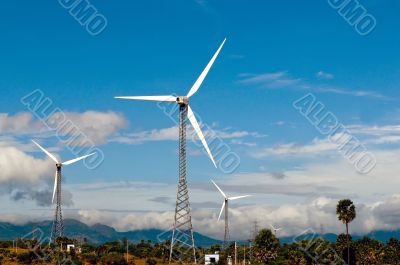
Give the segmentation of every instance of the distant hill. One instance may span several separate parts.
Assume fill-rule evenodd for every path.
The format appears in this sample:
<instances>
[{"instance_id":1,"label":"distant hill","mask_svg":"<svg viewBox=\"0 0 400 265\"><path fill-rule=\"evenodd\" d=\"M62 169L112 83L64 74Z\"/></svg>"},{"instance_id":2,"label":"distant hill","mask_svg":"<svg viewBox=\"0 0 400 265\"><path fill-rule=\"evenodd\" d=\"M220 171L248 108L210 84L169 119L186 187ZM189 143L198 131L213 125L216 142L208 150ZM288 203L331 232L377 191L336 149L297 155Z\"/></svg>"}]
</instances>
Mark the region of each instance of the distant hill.
<instances>
[{"instance_id":1,"label":"distant hill","mask_svg":"<svg viewBox=\"0 0 400 265\"><path fill-rule=\"evenodd\" d=\"M64 223L66 236L72 238L86 238L90 243L97 244L119 240L123 238L128 238L131 242L136 243L140 242L142 240L149 240L154 243L170 239L171 237L171 231L164 231L157 229L151 229L123 232L119 232L109 226L101 224L97 224L89 226L79 221L71 219L64 220ZM37 223L30 223L23 225L15 225L13 224L0 222L0 240L12 240L23 237L33 238L32 231L36 229L35 237L43 239L50 235L52 224L50 220ZM392 236L400 240L400 230L395 231L376 231L367 235L367 236L381 241L386 243ZM215 244L221 244L221 241L195 232L194 234L196 245L200 247L208 247ZM292 243L297 240L300 240L296 237L281 237L280 239L281 243ZM324 238L332 242L336 241L337 235L333 234L324 234ZM320 235L317 235L305 234L300 239L309 239ZM357 240L362 238L362 236L353 235L353 239Z\"/></svg>"},{"instance_id":2,"label":"distant hill","mask_svg":"<svg viewBox=\"0 0 400 265\"><path fill-rule=\"evenodd\" d=\"M386 243L391 238L396 238L400 240L400 230L395 230L397 231L375 231L370 233L366 235L352 235L352 239L355 240L359 240L363 238L364 236L368 236L370 238L378 240L384 243ZM318 234L306 234L300 237L284 237L280 238L280 242L283 243L288 243L288 244L304 239L309 239L319 237L321 236ZM323 235L323 238L331 242L335 242L337 239L338 235L330 233Z\"/></svg>"},{"instance_id":3,"label":"distant hill","mask_svg":"<svg viewBox=\"0 0 400 265\"><path fill-rule=\"evenodd\" d=\"M97 224L89 226L79 221L71 219L64 220L65 233L67 237L74 238L79 238L81 239L86 238L90 243L99 244L107 242L119 240L123 238L128 238L130 242L137 243L143 240L149 240L154 243L156 243L171 238L171 232L157 229L135 230L137 231L119 232L109 226L101 224ZM33 223L29 223L22 225L12 225L14 224L0 222L0 240L12 240L23 237L29 238L33 237L32 231L36 230L35 237L43 239L51 234L52 221L42 221L44 222ZM221 241L211 238L195 232L194 235L195 241L197 246L206 247L216 244L221 244Z\"/></svg>"}]
</instances>

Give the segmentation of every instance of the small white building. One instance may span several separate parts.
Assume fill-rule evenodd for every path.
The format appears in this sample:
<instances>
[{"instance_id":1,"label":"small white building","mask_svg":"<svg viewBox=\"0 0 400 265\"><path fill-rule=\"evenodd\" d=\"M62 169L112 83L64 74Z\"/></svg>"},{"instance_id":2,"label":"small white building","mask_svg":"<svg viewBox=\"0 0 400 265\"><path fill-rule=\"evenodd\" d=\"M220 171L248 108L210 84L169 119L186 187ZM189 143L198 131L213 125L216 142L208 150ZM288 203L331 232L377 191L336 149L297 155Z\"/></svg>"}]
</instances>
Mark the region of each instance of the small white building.
<instances>
[{"instance_id":1,"label":"small white building","mask_svg":"<svg viewBox=\"0 0 400 265\"><path fill-rule=\"evenodd\" d=\"M206 254L205 257L205 265L209 265L218 263L219 259L219 254Z\"/></svg>"},{"instance_id":2,"label":"small white building","mask_svg":"<svg viewBox=\"0 0 400 265\"><path fill-rule=\"evenodd\" d=\"M67 244L66 247L68 253L71 252L71 249L75 249L75 245L73 244Z\"/></svg>"},{"instance_id":3,"label":"small white building","mask_svg":"<svg viewBox=\"0 0 400 265\"><path fill-rule=\"evenodd\" d=\"M67 244L66 247L67 252L70 253L72 249L74 249L76 253L81 253L81 248L79 247L77 247L73 244Z\"/></svg>"}]
</instances>

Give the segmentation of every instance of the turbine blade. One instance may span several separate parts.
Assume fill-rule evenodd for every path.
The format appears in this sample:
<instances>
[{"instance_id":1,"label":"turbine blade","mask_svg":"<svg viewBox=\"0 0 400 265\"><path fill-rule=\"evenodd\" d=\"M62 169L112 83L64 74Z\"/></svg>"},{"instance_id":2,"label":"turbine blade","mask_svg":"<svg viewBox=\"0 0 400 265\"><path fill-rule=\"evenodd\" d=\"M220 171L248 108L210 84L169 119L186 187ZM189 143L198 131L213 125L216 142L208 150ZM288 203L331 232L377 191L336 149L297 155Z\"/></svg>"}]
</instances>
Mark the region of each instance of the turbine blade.
<instances>
[{"instance_id":1,"label":"turbine blade","mask_svg":"<svg viewBox=\"0 0 400 265\"><path fill-rule=\"evenodd\" d=\"M275 231L276 230L274 226L271 224L270 223L270 227L273 228L271 229Z\"/></svg>"},{"instance_id":2,"label":"turbine blade","mask_svg":"<svg viewBox=\"0 0 400 265\"><path fill-rule=\"evenodd\" d=\"M75 163L79 161L95 154L96 153L92 153L81 157L70 160L62 163L62 165L69 165Z\"/></svg>"},{"instance_id":3,"label":"turbine blade","mask_svg":"<svg viewBox=\"0 0 400 265\"><path fill-rule=\"evenodd\" d=\"M191 108L188 105L188 115L187 113L188 118L197 134L207 152L215 167L217 168L217 166L209 148L204 136L197 121Z\"/></svg>"},{"instance_id":4,"label":"turbine blade","mask_svg":"<svg viewBox=\"0 0 400 265\"><path fill-rule=\"evenodd\" d=\"M251 195L246 195L242 196L239 196L227 198L230 200L234 200L243 198L253 196Z\"/></svg>"},{"instance_id":5,"label":"turbine blade","mask_svg":"<svg viewBox=\"0 0 400 265\"><path fill-rule=\"evenodd\" d=\"M31 141L37 146L47 155L54 161L58 164L59 162L56 157L49 152L41 146L36 142L33 140Z\"/></svg>"},{"instance_id":6,"label":"turbine blade","mask_svg":"<svg viewBox=\"0 0 400 265\"><path fill-rule=\"evenodd\" d=\"M220 192L223 196L225 198L227 198L226 194L225 194L219 186L212 180L211 179L212 182Z\"/></svg>"},{"instance_id":7,"label":"turbine blade","mask_svg":"<svg viewBox=\"0 0 400 265\"><path fill-rule=\"evenodd\" d=\"M152 101L171 102L176 102L176 96L168 95L166 96L119 96L114 98L119 99L137 100Z\"/></svg>"},{"instance_id":8,"label":"turbine blade","mask_svg":"<svg viewBox=\"0 0 400 265\"><path fill-rule=\"evenodd\" d=\"M192 95L196 93L199 88L207 75L212 66L221 50L224 44L225 44L226 38L224 40L212 58L194 84L187 95L187 97L191 97Z\"/></svg>"},{"instance_id":9,"label":"turbine blade","mask_svg":"<svg viewBox=\"0 0 400 265\"><path fill-rule=\"evenodd\" d=\"M225 199L224 201L221 208L219 215L218 220L219 221L225 206Z\"/></svg>"},{"instance_id":10,"label":"turbine blade","mask_svg":"<svg viewBox=\"0 0 400 265\"><path fill-rule=\"evenodd\" d=\"M54 202L57 186L57 172L56 170L54 185L53 191L52 204L54 204Z\"/></svg>"}]
</instances>

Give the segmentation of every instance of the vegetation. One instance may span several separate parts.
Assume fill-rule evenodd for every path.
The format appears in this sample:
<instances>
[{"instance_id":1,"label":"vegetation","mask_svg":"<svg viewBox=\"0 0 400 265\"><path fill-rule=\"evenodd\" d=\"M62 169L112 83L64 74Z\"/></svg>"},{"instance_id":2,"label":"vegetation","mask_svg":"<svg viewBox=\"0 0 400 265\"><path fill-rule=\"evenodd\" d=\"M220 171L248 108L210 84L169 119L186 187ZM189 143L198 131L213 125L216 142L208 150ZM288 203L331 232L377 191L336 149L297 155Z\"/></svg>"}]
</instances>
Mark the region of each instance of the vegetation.
<instances>
[{"instance_id":1,"label":"vegetation","mask_svg":"<svg viewBox=\"0 0 400 265\"><path fill-rule=\"evenodd\" d=\"M245 259L247 265L252 264L259 265L263 264L270 265L326 265L330 264L343 265L347 264L347 245L355 254L357 265L400 265L400 241L394 238L385 243L366 237L356 241L345 235L339 235L336 242L330 242L317 235L288 244L281 244L272 231L263 228L254 239L251 250L248 243L238 244L237 251L237 259L242 265ZM0 245L7 248L0 248L0 264L51 264L96 265L100 264L131 265L155 265L168 264L169 251L168 244L156 244L146 241L127 245L125 239L100 245L83 244L80 248L67 252L58 248L57 244L50 246L43 244L33 250L28 242L17 249L8 248L7 242L0 241ZM215 251L220 251L221 257L226 257L225 252L218 244L207 248L197 249L198 259L198 264L205 264L202 260L205 254L215 253ZM234 244L227 249L234 261ZM219 265L226 264L226 258L221 258Z\"/></svg>"}]
</instances>

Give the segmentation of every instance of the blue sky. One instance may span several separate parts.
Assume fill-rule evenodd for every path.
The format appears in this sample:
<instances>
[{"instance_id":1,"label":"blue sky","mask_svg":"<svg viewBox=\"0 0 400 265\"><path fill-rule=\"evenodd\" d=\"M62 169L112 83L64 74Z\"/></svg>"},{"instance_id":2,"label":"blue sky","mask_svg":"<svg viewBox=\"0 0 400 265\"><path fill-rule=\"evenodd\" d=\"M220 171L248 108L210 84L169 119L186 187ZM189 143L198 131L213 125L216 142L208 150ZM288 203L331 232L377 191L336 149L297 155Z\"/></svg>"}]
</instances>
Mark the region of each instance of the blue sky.
<instances>
[{"instance_id":1,"label":"blue sky","mask_svg":"<svg viewBox=\"0 0 400 265\"><path fill-rule=\"evenodd\" d=\"M282 223L291 228L286 230L288 234L294 234L305 228L319 228L322 222L334 233L342 229L321 207L331 207L339 197L352 197L364 213L378 212L372 221L359 221L356 230L361 233L373 229L396 229L396 225L384 220L376 205L392 209L393 201L399 200L395 189L397 164L393 159L399 152L399 92L400 70L398 0L378 1L364 0L359 2L376 18L377 26L368 36L361 36L324 0L305 4L301 1L225 1L205 0L105 2L91 0L91 4L108 20L107 28L97 36L90 35L58 1L31 2L18 0L2 2L0 10L2 39L0 53L0 102L2 117L0 126L3 166L10 167L14 148L22 150L27 157L44 164L29 170L38 171L33 181L22 171L12 172L0 178L5 187L0 198L10 204L1 211L5 220L14 220L29 210L51 216L50 205L37 206L31 190L42 190L51 185L51 164L29 142L33 137L66 159L75 157L52 133L42 129L39 120L19 117L30 112L19 100L35 89L39 89L78 124L105 154L104 163L94 171L77 164L65 170L66 187L73 203L66 213L89 223L101 220L122 230L141 228L141 217L136 212L160 213L168 219L172 210L177 176L177 143L174 139L174 124L154 103L121 101L112 97L122 95L143 95L186 94L224 38L228 41L199 91L191 100L191 106L205 124L214 130L240 158L240 168L228 175L214 168L204 152L193 143L189 143L189 180L193 184L194 226L204 233L215 236L222 235L221 224L215 224L220 199L208 180L212 177L235 193L252 193L255 197L239 203L231 213L247 217L231 225L241 229L235 236L244 237L249 228L244 227L248 219L258 219L265 224ZM313 93L377 158L377 170L362 180L349 162L326 142L326 137L321 135L291 104L308 93ZM300 213L293 212L294 207L321 211L320 221L305 219L303 223L292 223ZM253 217L252 213L261 207L266 215ZM17 197L17 191L29 191L23 199ZM115 210L126 223L115 220ZM103 113L103 123L93 121ZM374 183L385 183L379 190ZM33 214L21 219L32 219ZM89 111L95 116L83 115ZM141 194L141 200L132 199ZM208 222L216 225L209 229ZM152 226L163 227L156 222Z\"/></svg>"}]
</instances>

